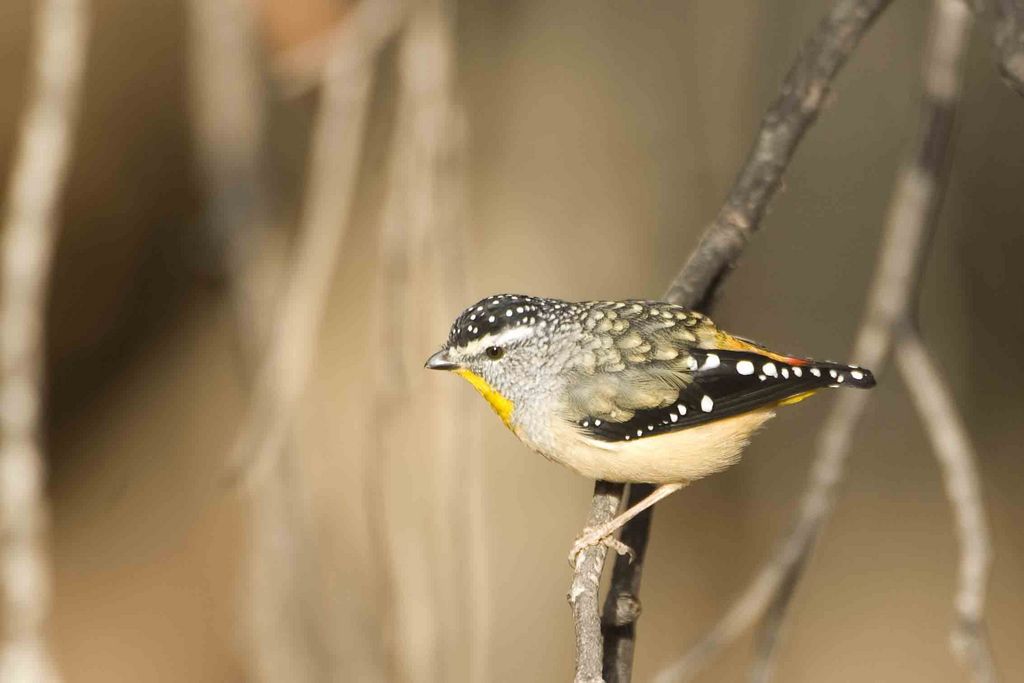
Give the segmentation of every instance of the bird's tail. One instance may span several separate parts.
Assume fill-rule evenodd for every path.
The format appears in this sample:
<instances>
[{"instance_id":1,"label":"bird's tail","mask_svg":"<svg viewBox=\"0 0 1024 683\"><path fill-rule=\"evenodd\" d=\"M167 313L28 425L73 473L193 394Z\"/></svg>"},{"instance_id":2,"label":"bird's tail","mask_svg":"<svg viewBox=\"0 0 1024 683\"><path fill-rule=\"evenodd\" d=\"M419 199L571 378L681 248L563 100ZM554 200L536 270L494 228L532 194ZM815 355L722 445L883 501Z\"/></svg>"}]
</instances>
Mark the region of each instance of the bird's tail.
<instances>
[{"instance_id":1,"label":"bird's tail","mask_svg":"<svg viewBox=\"0 0 1024 683\"><path fill-rule=\"evenodd\" d=\"M847 365L826 361L817 361L806 359L789 359L793 365L801 368L803 372L817 379L822 380L820 385L832 387L851 387L865 389L874 387L876 383L873 373L869 370L853 365Z\"/></svg>"},{"instance_id":2,"label":"bird's tail","mask_svg":"<svg viewBox=\"0 0 1024 683\"><path fill-rule=\"evenodd\" d=\"M821 380L808 382L816 388L846 386L867 389L875 386L875 380L871 371L852 365L846 365L829 361L817 361L810 359L789 356L772 351L750 340L720 332L719 344L721 348L751 352L791 366L795 371L795 378L800 378L806 371L808 379ZM785 376L789 376L788 371Z\"/></svg>"}]
</instances>

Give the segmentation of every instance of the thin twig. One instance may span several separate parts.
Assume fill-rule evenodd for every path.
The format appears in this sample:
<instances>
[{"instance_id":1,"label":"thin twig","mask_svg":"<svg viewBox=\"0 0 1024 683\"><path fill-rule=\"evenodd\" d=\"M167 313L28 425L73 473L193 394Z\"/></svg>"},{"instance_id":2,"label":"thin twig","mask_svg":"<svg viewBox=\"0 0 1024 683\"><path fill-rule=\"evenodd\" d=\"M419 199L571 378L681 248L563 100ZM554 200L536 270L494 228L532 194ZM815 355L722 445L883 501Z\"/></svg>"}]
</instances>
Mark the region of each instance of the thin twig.
<instances>
[{"instance_id":1,"label":"thin twig","mask_svg":"<svg viewBox=\"0 0 1024 683\"><path fill-rule=\"evenodd\" d=\"M607 593L602 614L602 634L604 638L604 655L603 674L609 682L628 681L631 674L635 643L636 622L640 615L641 605L638 597L652 517L650 508L643 512L622 529L620 540L634 550L635 558L633 562L615 560L609 589ZM627 509L639 503L653 491L653 486L646 484L630 484L626 505Z\"/></svg>"},{"instance_id":2,"label":"thin twig","mask_svg":"<svg viewBox=\"0 0 1024 683\"><path fill-rule=\"evenodd\" d=\"M804 45L782 84L780 94L762 119L762 125L746 163L737 177L721 210L667 291L664 299L687 307L705 310L721 278L732 267L749 240L759 227L762 218L803 135L814 122L829 96L832 81L878 15L887 7L891 0L838 0Z\"/></svg>"},{"instance_id":3,"label":"thin twig","mask_svg":"<svg viewBox=\"0 0 1024 683\"><path fill-rule=\"evenodd\" d=\"M275 290L283 270L283 249L266 249L270 229L271 183L267 181L265 95L260 71L254 14L248 0L189 0L190 35L189 52L190 100L197 152L208 187L210 241L225 264L239 328L239 338L247 376L255 374L255 365L264 348L269 330Z\"/></svg>"},{"instance_id":4,"label":"thin twig","mask_svg":"<svg viewBox=\"0 0 1024 683\"><path fill-rule=\"evenodd\" d=\"M197 149L209 188L209 227L218 255L224 262L235 315L242 376L250 390L272 328L273 314L288 255L280 238L271 229L272 185L266 180L266 93L260 73L260 58L252 9L245 0L191 0L190 5L190 70ZM372 657L371 639L356 643L333 632L328 600L324 600L316 534L308 508L301 473L293 456L294 434L290 433L272 474L251 489L249 502L250 534L247 599L242 602L249 639L250 675L255 680L319 681L336 677L341 666L358 677L360 661Z\"/></svg>"},{"instance_id":5,"label":"thin twig","mask_svg":"<svg viewBox=\"0 0 1024 683\"><path fill-rule=\"evenodd\" d=\"M749 157L737 177L723 207L665 294L665 299L686 307L706 310L718 286L757 229L803 136L816 119L828 97L834 78L878 15L888 6L890 0L837 0L802 48L782 84L779 96L767 111ZM652 511L646 511L627 525L622 534L627 543L639 551L632 566L623 557L617 559L607 606L638 603L638 590ZM632 622L639 613L637 608L632 618L616 619L623 622L608 630L604 674L610 682L627 682L631 677L635 632ZM592 524L604 521L592 515ZM621 499L621 486L617 495Z\"/></svg>"},{"instance_id":6,"label":"thin twig","mask_svg":"<svg viewBox=\"0 0 1024 683\"><path fill-rule=\"evenodd\" d=\"M278 457L306 383L315 352L329 285L333 276L354 195L376 54L399 27L402 5L393 0L370 0L359 3L346 19L347 30L339 33L326 69L318 114L314 130L302 229L287 278L284 295L255 384L253 396L231 458L229 476L251 483L262 475Z\"/></svg>"},{"instance_id":7,"label":"thin twig","mask_svg":"<svg viewBox=\"0 0 1024 683\"><path fill-rule=\"evenodd\" d=\"M363 646L338 641L325 600L317 591L325 582L315 561L317 544L295 464L282 458L293 434L295 414L316 354L317 340L353 203L378 52L401 26L405 5L397 0L366 0L345 16L342 26L332 33L329 57L322 73L320 100L309 151L310 162L300 235L284 270L283 292L276 303L255 287L275 282L274 263L260 263L251 245L235 243L247 266L261 266L248 273L240 268L235 276L243 278L243 310L276 311L267 333L254 313L247 316L257 339L267 339L254 381L250 409L236 443L231 474L245 479L253 496L254 550L266 561L276 552L279 560L253 568L254 589L264 600L254 621L261 643L273 643L274 651L259 653L257 663L265 679L325 680L344 670L371 681L382 678L379 668L386 663L381 640L368 633Z\"/></svg>"},{"instance_id":8,"label":"thin twig","mask_svg":"<svg viewBox=\"0 0 1024 683\"><path fill-rule=\"evenodd\" d=\"M909 163L898 175L865 314L851 356L881 374L891 346L895 326L910 314L919 279L924 251L942 199L956 104L959 96L962 61L970 18L966 8L957 0L936 0L930 44L924 62L924 100L920 121L920 134ZM795 525L735 603L713 629L682 658L662 671L656 679L660 683L690 680L717 652L732 642L773 605L780 615L771 621L781 627L790 592L782 589L795 585L818 536L833 507L855 431L870 395L864 392L846 392L838 396L817 438L815 460ZM774 648L761 648L760 657L772 658ZM766 632L765 637L777 642L777 634Z\"/></svg>"},{"instance_id":9,"label":"thin twig","mask_svg":"<svg viewBox=\"0 0 1024 683\"><path fill-rule=\"evenodd\" d=\"M955 608L957 621L951 633L951 647L975 683L995 683L997 677L984 623L984 611L986 587L991 560L990 537L983 504L977 465L978 459L962 417L957 408L951 391L915 328L907 322L899 328L894 351L897 367L928 437L943 475L944 486L954 514L955 530L960 550Z\"/></svg>"},{"instance_id":10,"label":"thin twig","mask_svg":"<svg viewBox=\"0 0 1024 683\"><path fill-rule=\"evenodd\" d=\"M968 7L958 0L935 0L930 26L930 38L923 61L924 101L920 144L914 160L922 175L933 178L932 198L924 221L925 239L918 248L916 274L910 284L900 313L891 323L896 325L912 316L920 290L920 278L928 244L927 236L934 233L943 196L956 108L959 99L963 65L971 23ZM800 559L786 576L770 607L761 635L761 644L751 670L750 683L767 683L772 676L775 657L786 615L814 545L812 538ZM823 527L830 511L825 511L817 532Z\"/></svg>"},{"instance_id":11,"label":"thin twig","mask_svg":"<svg viewBox=\"0 0 1024 683\"><path fill-rule=\"evenodd\" d=\"M795 525L738 599L715 626L679 660L659 673L656 682L690 681L721 650L745 632L765 611L784 587L793 581L792 575L797 574L831 507L857 425L867 403L867 392L839 393L816 441L816 456ZM924 224L931 194L931 180L922 176L912 168L901 173L891 206L871 294L852 354L853 358L880 374L891 343L892 326L908 300L916 266L916 256L925 238Z\"/></svg>"},{"instance_id":12,"label":"thin twig","mask_svg":"<svg viewBox=\"0 0 1024 683\"><path fill-rule=\"evenodd\" d=\"M993 37L997 55L998 66L1000 73L1009 86L1024 97L1024 3L1020 0L991 0L995 11L995 21Z\"/></svg>"},{"instance_id":13,"label":"thin twig","mask_svg":"<svg viewBox=\"0 0 1024 683\"><path fill-rule=\"evenodd\" d=\"M761 630L757 639L757 648L748 678L749 683L768 683L774 674L777 648L781 640L785 625L786 608L798 586L804 568L800 565L797 570L787 574L778 589L778 593L770 608L762 621ZM798 561L801 565L809 560L809 553L802 556Z\"/></svg>"},{"instance_id":14,"label":"thin twig","mask_svg":"<svg viewBox=\"0 0 1024 683\"><path fill-rule=\"evenodd\" d=\"M40 437L44 372L44 320L53 252L59 228L58 203L65 183L71 152L73 130L78 118L88 30L87 5L83 0L48 0L38 5L28 104L23 116L10 182L2 243L2 273L0 277L0 468L0 601L3 628L0 646L0 681L54 681L60 678L49 653L44 633L51 602L51 570L46 548L48 520L43 494L44 460Z\"/></svg>"},{"instance_id":15,"label":"thin twig","mask_svg":"<svg viewBox=\"0 0 1024 683\"><path fill-rule=\"evenodd\" d=\"M486 651L488 632L485 532L475 517L480 511L482 473L478 462L457 457L461 449L472 451L477 434L461 428L467 405L458 389L433 373L424 373L418 350L430 344L431 331L443 326L464 295L467 238L462 213L463 119L456 100L455 47L453 5L446 0L418 0L413 3L396 52L397 82L395 125L390 143L387 193L378 240L375 377L370 430L375 446L367 466L365 499L376 505L368 515L372 548L388 572L378 580L389 585L379 592L396 596L384 606L388 642L393 642L401 669L393 678L413 680L488 680ZM395 472L406 472L429 461L429 476L396 479Z\"/></svg>"},{"instance_id":16,"label":"thin twig","mask_svg":"<svg viewBox=\"0 0 1024 683\"><path fill-rule=\"evenodd\" d=\"M567 597L573 612L576 641L576 683L594 683L602 680L603 654L603 642L601 632L601 621L598 610L598 596L600 580L607 548L601 544L582 552L576 561L572 583ZM591 508L586 527L593 527L612 519L619 507L622 497L623 485L597 481Z\"/></svg>"}]
</instances>

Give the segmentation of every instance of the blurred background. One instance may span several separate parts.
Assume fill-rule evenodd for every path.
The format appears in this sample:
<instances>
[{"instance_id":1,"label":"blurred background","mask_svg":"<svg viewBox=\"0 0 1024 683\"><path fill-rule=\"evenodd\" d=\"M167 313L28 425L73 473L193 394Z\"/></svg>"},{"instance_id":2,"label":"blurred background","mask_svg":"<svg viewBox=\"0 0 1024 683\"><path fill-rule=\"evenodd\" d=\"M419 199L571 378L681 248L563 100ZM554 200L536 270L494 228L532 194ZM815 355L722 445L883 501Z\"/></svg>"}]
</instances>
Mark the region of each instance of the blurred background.
<instances>
[{"instance_id":1,"label":"blurred background","mask_svg":"<svg viewBox=\"0 0 1024 683\"><path fill-rule=\"evenodd\" d=\"M526 451L463 382L419 370L461 308L493 292L517 292L570 299L658 297L714 216L789 63L828 5L795 0L596 2L510 0L418 5L398 18L341 0L94 0L81 115L61 218L47 322L47 454L55 589L51 632L57 663L68 681L559 681L572 676L573 644L565 553L586 519L593 484ZM980 25L970 52L948 193L928 263L920 314L924 333L947 374L978 449L994 547L988 625L997 663L1008 681L1024 668L1024 422L1024 192L1024 104L993 72L988 26ZM764 227L722 289L714 317L724 328L793 353L848 361L895 173L913 135L929 3L901 2L881 17L836 83L836 96L800 149ZM948 649L957 549L937 467L901 386L887 373L876 389L834 514L797 593L777 668L779 681L964 681ZM648 680L712 626L789 526L807 476L814 435L832 400L824 396L786 412L755 441L741 464L659 503L644 577L635 680ZM34 2L7 0L0 4L0 178L6 186L26 91ZM704 673L701 681L738 681L753 650L749 634ZM261 361L281 338L299 355Z\"/></svg>"}]
</instances>

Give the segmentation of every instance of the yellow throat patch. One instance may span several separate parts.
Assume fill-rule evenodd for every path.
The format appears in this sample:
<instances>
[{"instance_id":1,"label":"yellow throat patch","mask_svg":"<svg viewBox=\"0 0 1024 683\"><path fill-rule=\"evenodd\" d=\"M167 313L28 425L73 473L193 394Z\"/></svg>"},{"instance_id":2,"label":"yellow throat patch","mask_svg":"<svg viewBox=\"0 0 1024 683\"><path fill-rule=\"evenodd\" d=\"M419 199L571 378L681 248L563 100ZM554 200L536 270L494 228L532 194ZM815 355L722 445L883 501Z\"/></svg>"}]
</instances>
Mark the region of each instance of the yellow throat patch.
<instances>
[{"instance_id":1,"label":"yellow throat patch","mask_svg":"<svg viewBox=\"0 0 1024 683\"><path fill-rule=\"evenodd\" d=\"M489 385L483 378L468 370L464 369L457 369L454 373L464 378L485 398L495 412L501 419L507 428L512 429L510 422L511 416L514 409L514 404Z\"/></svg>"}]
</instances>

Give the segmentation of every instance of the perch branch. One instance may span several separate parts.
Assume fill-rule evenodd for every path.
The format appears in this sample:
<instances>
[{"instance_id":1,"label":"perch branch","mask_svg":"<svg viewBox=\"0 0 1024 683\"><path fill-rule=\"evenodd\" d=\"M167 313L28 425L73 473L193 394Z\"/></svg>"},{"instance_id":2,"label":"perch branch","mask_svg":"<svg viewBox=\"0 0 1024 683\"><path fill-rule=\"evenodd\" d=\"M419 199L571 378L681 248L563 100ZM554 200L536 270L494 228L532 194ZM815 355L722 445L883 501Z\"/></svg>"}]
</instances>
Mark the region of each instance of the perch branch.
<instances>
[{"instance_id":1,"label":"perch branch","mask_svg":"<svg viewBox=\"0 0 1024 683\"><path fill-rule=\"evenodd\" d=\"M602 634L604 638L604 676L611 682L630 681L635 644L636 622L640 615L641 608L639 593L652 516L653 507L642 512L622 529L620 540L635 552L634 562L615 560L610 585L606 597L602 614ZM639 503L653 491L654 486L646 484L631 484L628 491L627 509Z\"/></svg>"},{"instance_id":2,"label":"perch branch","mask_svg":"<svg viewBox=\"0 0 1024 683\"><path fill-rule=\"evenodd\" d=\"M957 621L951 633L951 647L975 683L995 683L997 676L984 625L984 604L990 563L990 537L981 495L981 488L976 464L978 459L963 420L953 400L952 393L916 329L907 320L898 328L894 352L896 365L928 437L943 475L944 486L954 514L955 530L960 550L955 608Z\"/></svg>"},{"instance_id":3,"label":"perch branch","mask_svg":"<svg viewBox=\"0 0 1024 683\"><path fill-rule=\"evenodd\" d=\"M966 8L956 0L935 0L931 38L924 64L924 101L919 125L920 133L910 160L898 175L865 313L851 356L880 374L891 348L895 325L910 315L920 275L922 257L942 199L954 116L959 94L962 61L970 18ZM713 629L680 660L663 670L656 679L661 683L689 680L724 647L731 643L770 607L778 613L770 621L779 629L792 590L785 589L795 585L819 534L832 509L856 428L869 398L865 392L847 392L839 395L817 438L815 459L796 523L748 587ZM774 647L760 649L761 658L771 658ZM764 638L777 642L777 633L766 632Z\"/></svg>"},{"instance_id":4,"label":"perch branch","mask_svg":"<svg viewBox=\"0 0 1024 683\"><path fill-rule=\"evenodd\" d=\"M587 549L577 557L573 578L568 595L568 600L572 609L575 628L576 652L576 666L575 683L594 683L602 681L603 647L598 601L599 586L607 548L601 544ZM617 511L622 498L622 485L598 480L595 485L595 490L590 513L587 522L587 527L593 527L612 519Z\"/></svg>"},{"instance_id":5,"label":"perch branch","mask_svg":"<svg viewBox=\"0 0 1024 683\"><path fill-rule=\"evenodd\" d=\"M44 327L49 275L58 229L58 204L69 166L73 131L78 117L87 38L87 6L84 0L50 0L37 4L35 41L31 58L30 94L22 121L10 182L2 243L2 265L0 303L0 483L0 602L2 606L2 641L0 645L0 681L55 681L59 677L46 646L44 630L50 607L51 575L46 549L47 514L43 497L44 462L40 436L44 383Z\"/></svg>"},{"instance_id":6,"label":"perch branch","mask_svg":"<svg viewBox=\"0 0 1024 683\"><path fill-rule=\"evenodd\" d=\"M286 281L284 293L254 385L253 396L231 457L229 477L251 483L271 467L279 454L309 374L329 288L351 208L357 178L375 56L400 25L402 4L391 0L367 0L358 4L345 20L347 30L338 32L324 75L320 106L315 124L303 223Z\"/></svg>"},{"instance_id":7,"label":"perch branch","mask_svg":"<svg viewBox=\"0 0 1024 683\"><path fill-rule=\"evenodd\" d=\"M665 294L665 299L683 306L706 310L717 287L757 229L803 136L816 119L829 94L832 81L876 18L888 5L891 0L837 0L803 47L782 83L780 94L767 111L747 161L737 177L723 207ZM652 511L646 511L633 520L622 532L623 540L637 551L636 562L630 566L621 556L617 560L606 608L612 610L605 620L605 630L608 640L604 648L604 674L609 681L624 682L631 679L635 634L635 620L639 614L638 590ZM605 522L599 513L609 496L621 500L623 486L604 487L598 486L589 524ZM591 566L599 550L591 549L580 564ZM632 487L631 498L636 500L645 487ZM582 650L577 649L577 671L581 665ZM601 633L592 633L589 637L600 641Z\"/></svg>"}]
</instances>

